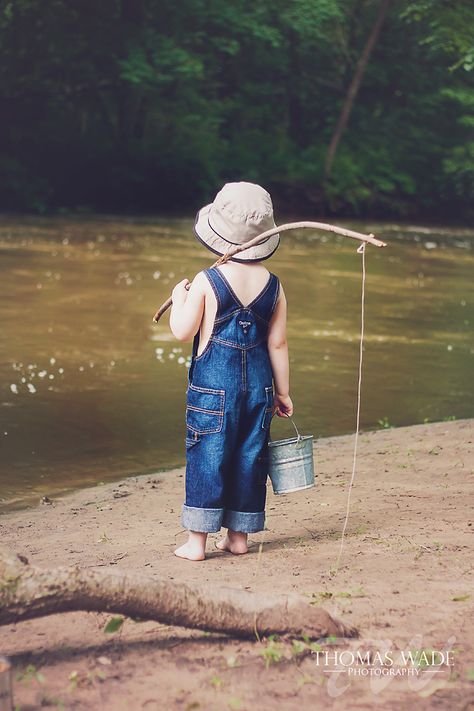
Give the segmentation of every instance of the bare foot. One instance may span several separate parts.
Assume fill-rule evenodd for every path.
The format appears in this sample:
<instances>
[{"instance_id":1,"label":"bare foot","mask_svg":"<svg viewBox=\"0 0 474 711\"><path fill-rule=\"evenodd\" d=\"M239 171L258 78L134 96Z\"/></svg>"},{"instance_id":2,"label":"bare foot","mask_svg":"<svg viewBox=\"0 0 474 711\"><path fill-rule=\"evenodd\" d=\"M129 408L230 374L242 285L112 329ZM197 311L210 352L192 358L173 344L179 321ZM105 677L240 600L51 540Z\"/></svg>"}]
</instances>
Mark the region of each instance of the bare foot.
<instances>
[{"instance_id":1,"label":"bare foot","mask_svg":"<svg viewBox=\"0 0 474 711\"><path fill-rule=\"evenodd\" d=\"M200 561L205 559L205 538L204 541L204 545L202 540L189 538L191 539L174 551L176 556L190 560L196 561Z\"/></svg>"},{"instance_id":2,"label":"bare foot","mask_svg":"<svg viewBox=\"0 0 474 711\"><path fill-rule=\"evenodd\" d=\"M228 533L225 537L216 543L216 546L219 550L228 551L234 554L239 555L244 554L248 552L247 539L247 534L238 532Z\"/></svg>"}]
</instances>

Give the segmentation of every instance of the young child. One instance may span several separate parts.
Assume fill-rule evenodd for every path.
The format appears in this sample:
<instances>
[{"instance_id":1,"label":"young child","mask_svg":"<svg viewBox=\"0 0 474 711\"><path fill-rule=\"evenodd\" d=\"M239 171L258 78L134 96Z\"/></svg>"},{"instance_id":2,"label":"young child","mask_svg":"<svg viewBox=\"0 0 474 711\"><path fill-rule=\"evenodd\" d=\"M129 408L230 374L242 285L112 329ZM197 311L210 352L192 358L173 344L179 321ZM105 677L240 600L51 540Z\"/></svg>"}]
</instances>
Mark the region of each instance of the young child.
<instances>
[{"instance_id":1,"label":"young child","mask_svg":"<svg viewBox=\"0 0 474 711\"><path fill-rule=\"evenodd\" d=\"M274 411L281 417L293 414L293 405L289 395L289 363L286 336L286 298L278 277L266 269L262 262L273 254L279 245L279 235L274 235L262 243L241 252L226 263L198 272L188 290L189 281L185 279L173 288L170 327L175 337L182 341L193 340L192 360L188 375L186 410L186 497L182 512L182 525L190 531L188 541L174 552L177 556L195 561L204 559L207 534L227 527L227 535L216 545L219 549L236 554L247 553L247 533L264 530L269 430ZM200 241L214 253L222 256L235 244L242 244L274 226L271 196L260 186L245 182L225 184L212 203L198 211L194 231Z\"/></svg>"}]
</instances>

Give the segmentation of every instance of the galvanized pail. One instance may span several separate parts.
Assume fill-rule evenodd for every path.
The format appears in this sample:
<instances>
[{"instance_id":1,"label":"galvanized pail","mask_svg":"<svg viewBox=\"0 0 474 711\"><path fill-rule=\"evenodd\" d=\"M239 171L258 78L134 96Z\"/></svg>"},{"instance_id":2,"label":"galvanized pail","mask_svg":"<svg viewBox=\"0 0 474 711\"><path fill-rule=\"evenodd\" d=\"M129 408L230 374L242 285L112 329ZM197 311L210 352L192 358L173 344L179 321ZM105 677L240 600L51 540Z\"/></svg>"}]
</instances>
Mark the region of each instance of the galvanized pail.
<instances>
[{"instance_id":1,"label":"galvanized pail","mask_svg":"<svg viewBox=\"0 0 474 711\"><path fill-rule=\"evenodd\" d=\"M269 464L269 473L274 493L279 494L289 493L313 487L315 485L314 474L313 449L313 435L300 435L292 418L287 415L291 421L298 437L280 440L270 440L268 444Z\"/></svg>"}]
</instances>

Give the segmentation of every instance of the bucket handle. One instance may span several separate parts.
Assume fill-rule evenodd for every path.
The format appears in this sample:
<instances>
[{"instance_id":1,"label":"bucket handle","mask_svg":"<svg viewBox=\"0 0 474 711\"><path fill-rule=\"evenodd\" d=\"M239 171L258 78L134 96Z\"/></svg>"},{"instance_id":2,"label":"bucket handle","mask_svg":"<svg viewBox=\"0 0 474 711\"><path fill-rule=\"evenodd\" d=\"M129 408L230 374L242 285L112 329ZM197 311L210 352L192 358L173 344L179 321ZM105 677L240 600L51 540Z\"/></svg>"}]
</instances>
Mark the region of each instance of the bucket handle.
<instances>
[{"instance_id":1,"label":"bucket handle","mask_svg":"<svg viewBox=\"0 0 474 711\"><path fill-rule=\"evenodd\" d=\"M297 436L297 440L298 442L303 438L300 434L292 417L286 413L283 413L285 417L289 418L291 421L296 432ZM270 419L272 420L274 416L276 413L276 408L275 410L272 414L272 418ZM269 439L271 442L271 436L269 433ZM270 422L270 427L271 425L271 421Z\"/></svg>"}]
</instances>

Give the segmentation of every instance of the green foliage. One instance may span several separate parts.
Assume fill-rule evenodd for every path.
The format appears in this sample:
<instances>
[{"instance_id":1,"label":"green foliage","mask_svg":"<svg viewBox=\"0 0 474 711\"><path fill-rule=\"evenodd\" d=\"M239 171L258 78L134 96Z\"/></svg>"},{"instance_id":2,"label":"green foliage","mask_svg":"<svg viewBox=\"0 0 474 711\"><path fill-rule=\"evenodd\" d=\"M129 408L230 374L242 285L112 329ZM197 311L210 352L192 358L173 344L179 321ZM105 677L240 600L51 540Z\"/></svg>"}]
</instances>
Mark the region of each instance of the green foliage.
<instances>
[{"instance_id":1,"label":"green foliage","mask_svg":"<svg viewBox=\"0 0 474 711\"><path fill-rule=\"evenodd\" d=\"M410 22L422 22L426 24L427 31L422 43L433 50L433 55L437 56L438 52L442 52L455 61L451 69L462 67L465 71L471 71L474 67L474 6L470 0L456 0L452 2L439 2L439 0L418 0L414 2L409 2L402 16Z\"/></svg>"},{"instance_id":2,"label":"green foliage","mask_svg":"<svg viewBox=\"0 0 474 711\"><path fill-rule=\"evenodd\" d=\"M474 6L469 0L393 2L370 60L334 162L331 180L323 189L323 168L327 149L348 88L376 15L377 5L373 0L271 0L226 2L222 0L104 0L100 4L69 3L64 0L18 0L0 5L0 106L4 126L0 139L0 209L19 209L42 213L63 208L146 210L194 209L211 198L225 180L245 179L263 183L272 193L280 209L342 215L469 218L474 190L474 39Z\"/></svg>"},{"instance_id":3,"label":"green foliage","mask_svg":"<svg viewBox=\"0 0 474 711\"><path fill-rule=\"evenodd\" d=\"M283 645L277 641L275 635L270 635L267 640L265 645L260 652L264 660L265 664L265 668L267 669L273 664L277 664L282 661L285 657L285 649Z\"/></svg>"},{"instance_id":4,"label":"green foliage","mask_svg":"<svg viewBox=\"0 0 474 711\"><path fill-rule=\"evenodd\" d=\"M114 633L121 629L124 622L125 618L119 616L115 616L108 621L104 628L104 633Z\"/></svg>"}]
</instances>

